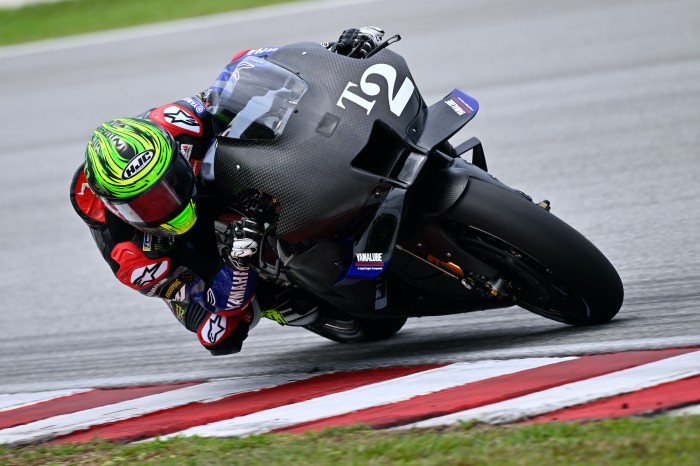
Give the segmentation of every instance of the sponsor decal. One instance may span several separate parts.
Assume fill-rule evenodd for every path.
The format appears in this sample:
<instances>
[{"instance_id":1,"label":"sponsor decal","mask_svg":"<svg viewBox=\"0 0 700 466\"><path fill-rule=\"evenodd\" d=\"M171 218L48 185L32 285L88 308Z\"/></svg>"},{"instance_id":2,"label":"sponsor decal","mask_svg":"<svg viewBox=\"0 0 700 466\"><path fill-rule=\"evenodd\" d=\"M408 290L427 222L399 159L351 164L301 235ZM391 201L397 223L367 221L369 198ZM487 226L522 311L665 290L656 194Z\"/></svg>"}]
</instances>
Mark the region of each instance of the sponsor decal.
<instances>
[{"instance_id":1,"label":"sponsor decal","mask_svg":"<svg viewBox=\"0 0 700 466\"><path fill-rule=\"evenodd\" d=\"M172 284L168 287L163 296L163 297L170 300L175 292L180 290L180 289L184 284L181 280L177 279L175 279Z\"/></svg>"},{"instance_id":2,"label":"sponsor decal","mask_svg":"<svg viewBox=\"0 0 700 466\"><path fill-rule=\"evenodd\" d=\"M165 120L174 125L190 130L195 130L199 128L198 120L188 112L179 107L172 106L165 109L164 114Z\"/></svg>"},{"instance_id":3,"label":"sponsor decal","mask_svg":"<svg viewBox=\"0 0 700 466\"><path fill-rule=\"evenodd\" d=\"M159 295L160 290L163 285L169 281L168 277L162 279L153 285L150 290L144 295L148 297L152 297L158 295Z\"/></svg>"},{"instance_id":4,"label":"sponsor decal","mask_svg":"<svg viewBox=\"0 0 700 466\"><path fill-rule=\"evenodd\" d=\"M202 166L202 161L200 160L193 159L189 161L192 169L195 175L195 176L199 176Z\"/></svg>"},{"instance_id":5,"label":"sponsor decal","mask_svg":"<svg viewBox=\"0 0 700 466\"><path fill-rule=\"evenodd\" d=\"M243 308L253 296L256 282L255 275L250 273L248 267L236 268L229 266L224 266L219 271L212 282L210 290L212 290L214 300L210 302L221 310L233 311Z\"/></svg>"},{"instance_id":6,"label":"sponsor decal","mask_svg":"<svg viewBox=\"0 0 700 466\"><path fill-rule=\"evenodd\" d=\"M386 265L383 258L383 253L371 253L366 252L362 253L356 253L354 261L347 274L347 278L367 279L377 277L383 272Z\"/></svg>"},{"instance_id":7,"label":"sponsor decal","mask_svg":"<svg viewBox=\"0 0 700 466\"><path fill-rule=\"evenodd\" d=\"M444 101L458 116L465 115L463 114L468 113L463 109L452 99L449 99Z\"/></svg>"},{"instance_id":8,"label":"sponsor decal","mask_svg":"<svg viewBox=\"0 0 700 466\"><path fill-rule=\"evenodd\" d=\"M178 321L182 323L184 323L185 310L181 305L177 303L173 303L173 312Z\"/></svg>"},{"instance_id":9,"label":"sponsor decal","mask_svg":"<svg viewBox=\"0 0 700 466\"><path fill-rule=\"evenodd\" d=\"M470 119L476 114L479 108L478 102L473 98L458 89L454 89L449 95L444 98L443 102L447 105L460 117L464 116L465 118Z\"/></svg>"},{"instance_id":10,"label":"sponsor decal","mask_svg":"<svg viewBox=\"0 0 700 466\"><path fill-rule=\"evenodd\" d=\"M225 317L221 315L211 315L201 333L202 338L209 344L216 344L225 335L227 322Z\"/></svg>"},{"instance_id":11,"label":"sponsor decal","mask_svg":"<svg viewBox=\"0 0 700 466\"><path fill-rule=\"evenodd\" d=\"M231 286L226 305L226 309L233 309L242 307L245 303L246 295L248 284L249 272L247 271L232 270Z\"/></svg>"},{"instance_id":12,"label":"sponsor decal","mask_svg":"<svg viewBox=\"0 0 700 466\"><path fill-rule=\"evenodd\" d=\"M134 269L131 274L130 280L133 285L139 288L143 288L153 284L162 278L166 274L169 269L169 262L167 259L152 264Z\"/></svg>"},{"instance_id":13,"label":"sponsor decal","mask_svg":"<svg viewBox=\"0 0 700 466\"><path fill-rule=\"evenodd\" d=\"M150 252L152 249L152 242L153 238L152 235L148 234L149 233L144 233L142 250L145 252Z\"/></svg>"},{"instance_id":14,"label":"sponsor decal","mask_svg":"<svg viewBox=\"0 0 700 466\"><path fill-rule=\"evenodd\" d=\"M261 311L261 317L269 319L274 321L281 325L287 325L287 321L281 313L275 309L265 310Z\"/></svg>"},{"instance_id":15,"label":"sponsor decal","mask_svg":"<svg viewBox=\"0 0 700 466\"><path fill-rule=\"evenodd\" d=\"M125 180L129 179L135 176L146 168L150 162L154 159L155 151L151 149L149 149L138 154L133 157L129 162L124 170L122 174L122 179Z\"/></svg>"},{"instance_id":16,"label":"sponsor decal","mask_svg":"<svg viewBox=\"0 0 700 466\"><path fill-rule=\"evenodd\" d=\"M357 253L356 255L355 266L362 270L373 270L377 268L383 269L384 265L382 253Z\"/></svg>"},{"instance_id":17,"label":"sponsor decal","mask_svg":"<svg viewBox=\"0 0 700 466\"><path fill-rule=\"evenodd\" d=\"M185 300L186 292L186 288L187 287L183 286L177 292L173 298L173 300L178 301L183 301Z\"/></svg>"},{"instance_id":18,"label":"sponsor decal","mask_svg":"<svg viewBox=\"0 0 700 466\"><path fill-rule=\"evenodd\" d=\"M185 158L189 163L195 175L195 176L199 176L201 169L202 164L201 160L191 158L191 154L194 147L194 144L180 144L180 152Z\"/></svg>"},{"instance_id":19,"label":"sponsor decal","mask_svg":"<svg viewBox=\"0 0 700 466\"><path fill-rule=\"evenodd\" d=\"M191 155L191 153L193 149L194 145L192 144L180 144L180 152L189 162Z\"/></svg>"},{"instance_id":20,"label":"sponsor decal","mask_svg":"<svg viewBox=\"0 0 700 466\"><path fill-rule=\"evenodd\" d=\"M192 96L194 97L188 97L183 100L192 107L196 114L201 116L205 111L206 110L204 105L202 101L196 97Z\"/></svg>"},{"instance_id":21,"label":"sponsor decal","mask_svg":"<svg viewBox=\"0 0 700 466\"><path fill-rule=\"evenodd\" d=\"M245 56L261 56L268 55L273 52L277 51L279 49L276 47L270 47L266 48L260 48L255 50L251 50L246 53Z\"/></svg>"},{"instance_id":22,"label":"sponsor decal","mask_svg":"<svg viewBox=\"0 0 700 466\"><path fill-rule=\"evenodd\" d=\"M474 108L468 103L458 95L453 94L448 99L444 101L457 115L461 116L465 114L471 114L475 112Z\"/></svg>"},{"instance_id":23,"label":"sponsor decal","mask_svg":"<svg viewBox=\"0 0 700 466\"><path fill-rule=\"evenodd\" d=\"M214 291L210 288L207 291L206 302L214 306L216 305L216 299Z\"/></svg>"},{"instance_id":24,"label":"sponsor decal","mask_svg":"<svg viewBox=\"0 0 700 466\"><path fill-rule=\"evenodd\" d=\"M126 142L110 131L108 130L104 130L104 134L117 151L121 152L125 150L127 146ZM93 143L95 150L99 152L99 143L96 139ZM122 127L124 125L116 125Z\"/></svg>"}]
</instances>

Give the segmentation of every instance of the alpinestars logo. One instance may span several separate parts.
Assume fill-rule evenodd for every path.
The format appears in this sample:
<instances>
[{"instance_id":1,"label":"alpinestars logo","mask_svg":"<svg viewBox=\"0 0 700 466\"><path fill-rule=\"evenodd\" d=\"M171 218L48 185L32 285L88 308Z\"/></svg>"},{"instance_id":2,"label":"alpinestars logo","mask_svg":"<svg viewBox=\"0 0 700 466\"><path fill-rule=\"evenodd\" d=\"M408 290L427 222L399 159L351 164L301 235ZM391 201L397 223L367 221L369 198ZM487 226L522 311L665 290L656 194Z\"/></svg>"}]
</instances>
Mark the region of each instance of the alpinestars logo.
<instances>
[{"instance_id":1,"label":"alpinestars logo","mask_svg":"<svg viewBox=\"0 0 700 466\"><path fill-rule=\"evenodd\" d=\"M210 318L207 323L207 327L205 329L206 337L209 343L213 344L218 342L225 332L226 328L226 322L223 316L219 315L215 315Z\"/></svg>"},{"instance_id":2,"label":"alpinestars logo","mask_svg":"<svg viewBox=\"0 0 700 466\"><path fill-rule=\"evenodd\" d=\"M155 110L149 116L156 122L160 124L174 136L185 133L197 136L202 136L202 126L201 122L191 110L179 105L168 105Z\"/></svg>"},{"instance_id":3,"label":"alpinestars logo","mask_svg":"<svg viewBox=\"0 0 700 466\"><path fill-rule=\"evenodd\" d=\"M198 128L199 124L195 118L180 108L176 107L169 107L164 113L165 118L169 123L174 124L180 126L187 126L193 128Z\"/></svg>"},{"instance_id":4,"label":"alpinestars logo","mask_svg":"<svg viewBox=\"0 0 700 466\"><path fill-rule=\"evenodd\" d=\"M161 278L167 273L169 266L167 259L159 262L135 269L131 274L131 283L137 287L141 288L154 283Z\"/></svg>"}]
</instances>

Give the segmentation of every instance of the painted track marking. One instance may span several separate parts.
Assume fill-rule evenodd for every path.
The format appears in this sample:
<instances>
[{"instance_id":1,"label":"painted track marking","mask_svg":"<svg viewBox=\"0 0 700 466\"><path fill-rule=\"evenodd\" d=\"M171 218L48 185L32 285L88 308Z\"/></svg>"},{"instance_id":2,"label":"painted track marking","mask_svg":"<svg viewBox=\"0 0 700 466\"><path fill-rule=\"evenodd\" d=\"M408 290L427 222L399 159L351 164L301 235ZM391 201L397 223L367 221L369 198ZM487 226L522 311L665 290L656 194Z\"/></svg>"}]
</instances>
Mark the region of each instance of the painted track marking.
<instances>
[{"instance_id":1,"label":"painted track marking","mask_svg":"<svg viewBox=\"0 0 700 466\"><path fill-rule=\"evenodd\" d=\"M491 423L505 423L539 415L552 411L589 402L595 400L613 396L700 374L700 350L597 377L553 388L497 403L468 410L404 426L405 428L416 427L431 427L472 420Z\"/></svg>"},{"instance_id":2,"label":"painted track marking","mask_svg":"<svg viewBox=\"0 0 700 466\"><path fill-rule=\"evenodd\" d=\"M532 422L540 422L554 418L586 418L609 417L692 405L678 414L697 412L700 399L700 351L697 347L602 354L578 357L517 359L383 368L330 373L311 376L298 374L184 383L145 387L45 392L36 394L7 395L1 398L0 422L14 427L0 428L0 444L17 445L47 441L54 443L83 442L95 437L119 441L128 441L177 435L242 436L265 432L299 432L331 426L365 423L377 428L435 426L471 419L497 423L534 418Z\"/></svg>"}]
</instances>

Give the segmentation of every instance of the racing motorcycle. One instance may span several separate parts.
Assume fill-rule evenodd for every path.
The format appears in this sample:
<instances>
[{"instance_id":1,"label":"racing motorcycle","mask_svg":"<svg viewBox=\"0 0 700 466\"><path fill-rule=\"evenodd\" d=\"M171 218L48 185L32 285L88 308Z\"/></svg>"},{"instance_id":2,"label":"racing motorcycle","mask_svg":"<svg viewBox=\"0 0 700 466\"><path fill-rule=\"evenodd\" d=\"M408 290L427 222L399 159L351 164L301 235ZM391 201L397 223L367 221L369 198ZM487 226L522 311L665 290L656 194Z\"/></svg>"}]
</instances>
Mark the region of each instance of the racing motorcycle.
<instances>
[{"instance_id":1,"label":"racing motorcycle","mask_svg":"<svg viewBox=\"0 0 700 466\"><path fill-rule=\"evenodd\" d=\"M614 267L592 243L550 212L549 202L534 203L529 196L500 182L488 172L482 144L476 137L454 147L447 140L472 119L480 108L477 101L457 88L429 107L424 101L403 58L385 46L401 38L395 35L363 59L346 58L314 43L299 43L279 48L264 59L249 56L238 64L227 83L212 91L212 113L226 126L205 158L202 174L224 198L241 206L241 193L258 193L251 214L265 216L265 227L256 263L265 292L257 295L278 295L293 291L317 303L321 311L318 320L305 326L309 330L339 343L386 339L399 331L409 317L444 315L515 306L572 326L606 323L616 315L623 301L623 285Z\"/></svg>"}]
</instances>

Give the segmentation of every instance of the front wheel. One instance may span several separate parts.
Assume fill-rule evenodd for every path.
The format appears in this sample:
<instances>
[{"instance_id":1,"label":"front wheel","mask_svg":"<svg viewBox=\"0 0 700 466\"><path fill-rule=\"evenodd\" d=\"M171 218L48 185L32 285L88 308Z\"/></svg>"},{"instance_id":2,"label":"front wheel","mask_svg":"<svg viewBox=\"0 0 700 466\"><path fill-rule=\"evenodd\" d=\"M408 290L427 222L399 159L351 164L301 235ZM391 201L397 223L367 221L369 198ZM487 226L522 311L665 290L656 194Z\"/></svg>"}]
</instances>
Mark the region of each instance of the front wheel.
<instances>
[{"instance_id":1,"label":"front wheel","mask_svg":"<svg viewBox=\"0 0 700 466\"><path fill-rule=\"evenodd\" d=\"M604 255L582 235L552 214L533 203L520 194L500 185L477 179L470 179L465 193L450 210L441 216L443 226L464 251L499 270L499 276L492 279L489 284L497 284L516 305L547 318L572 325L589 325L607 322L617 314L623 302L623 287L617 272Z\"/></svg>"}]
</instances>

